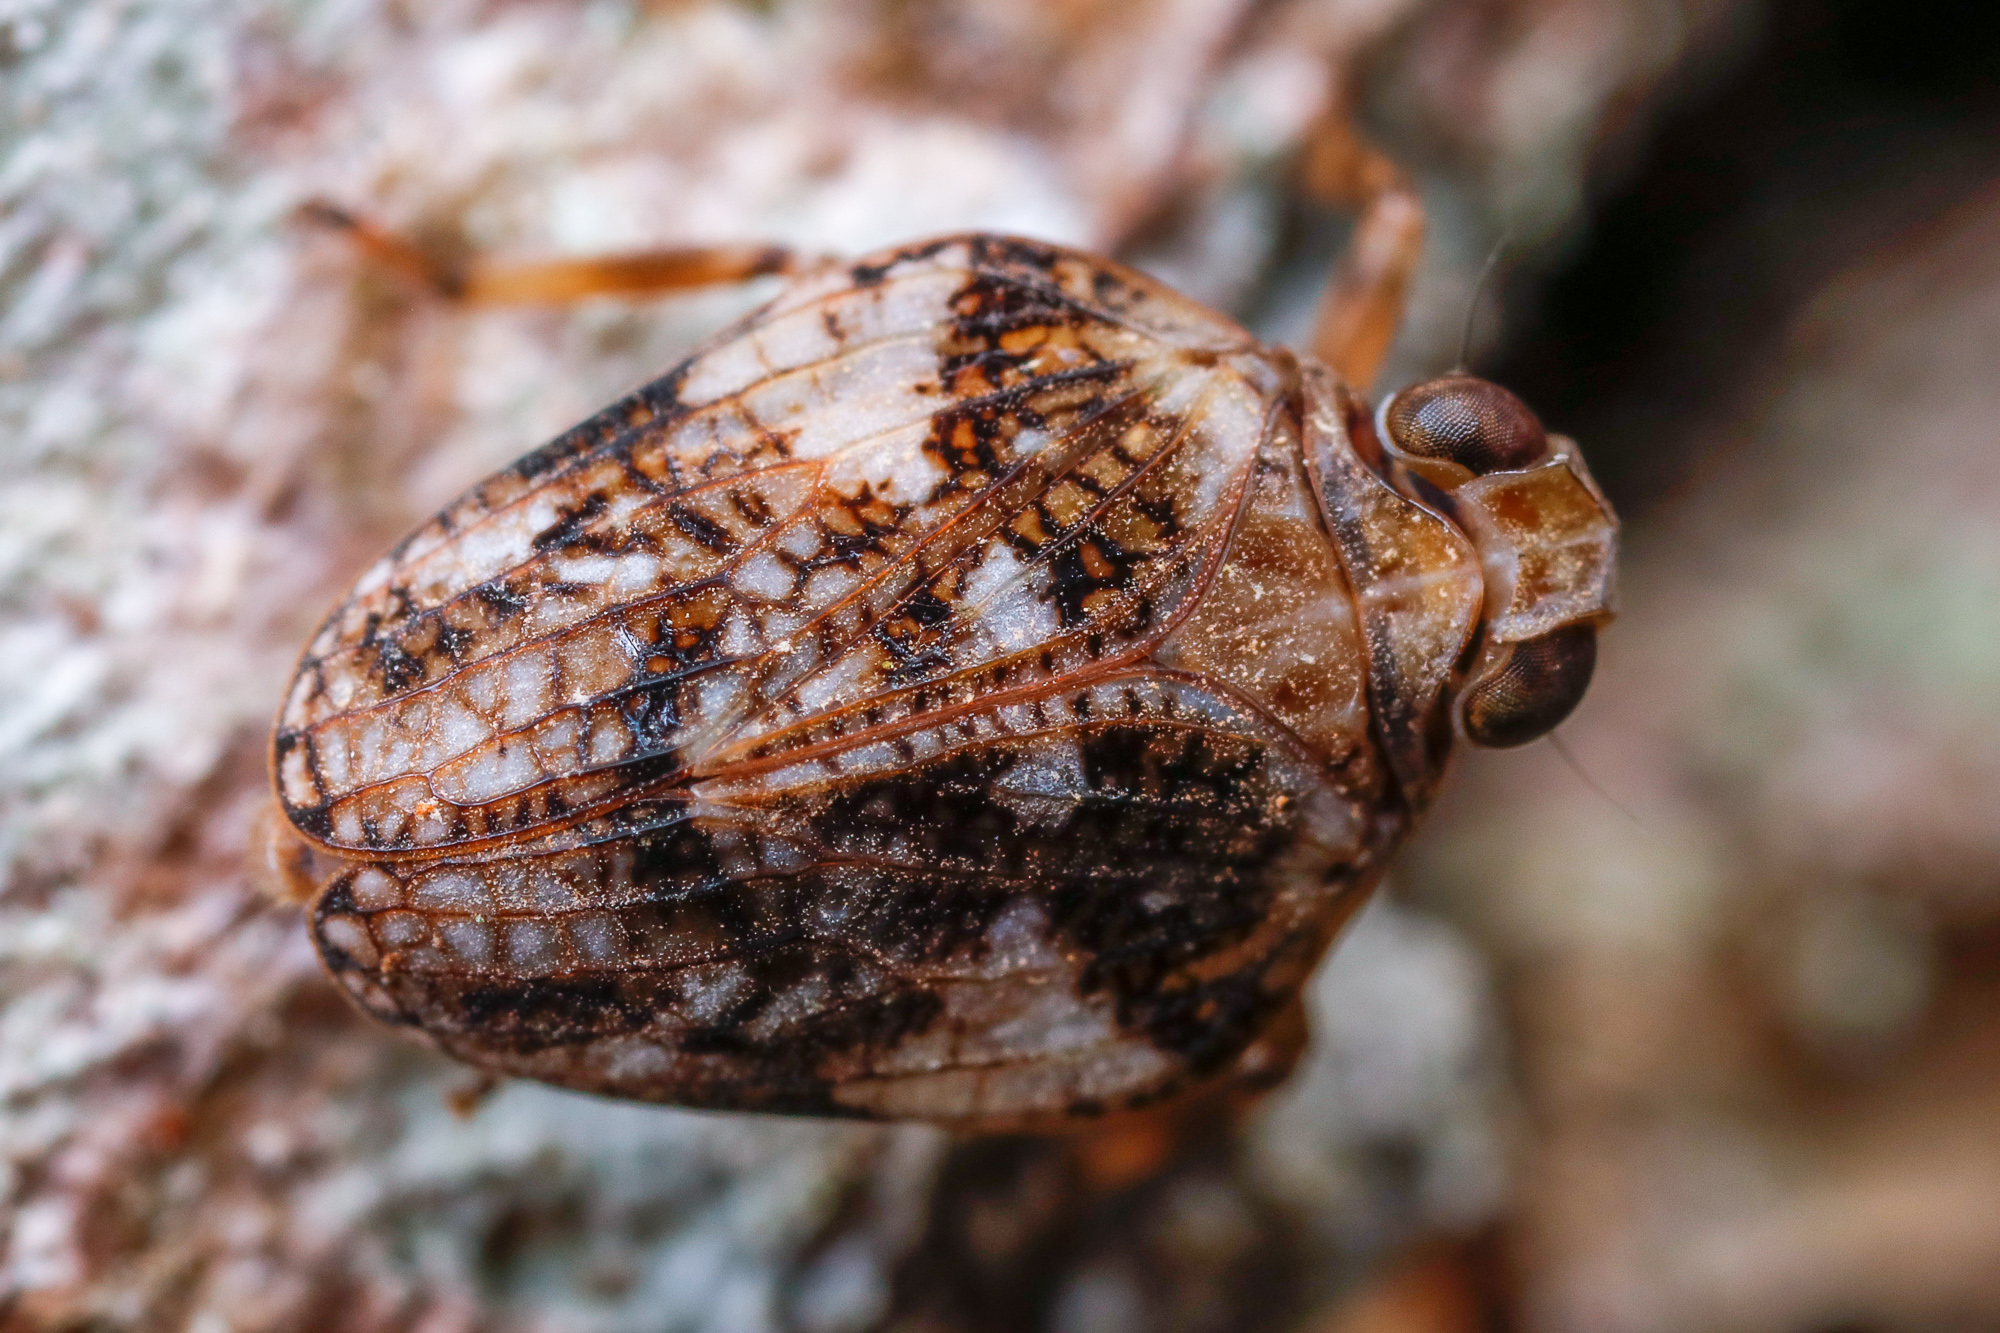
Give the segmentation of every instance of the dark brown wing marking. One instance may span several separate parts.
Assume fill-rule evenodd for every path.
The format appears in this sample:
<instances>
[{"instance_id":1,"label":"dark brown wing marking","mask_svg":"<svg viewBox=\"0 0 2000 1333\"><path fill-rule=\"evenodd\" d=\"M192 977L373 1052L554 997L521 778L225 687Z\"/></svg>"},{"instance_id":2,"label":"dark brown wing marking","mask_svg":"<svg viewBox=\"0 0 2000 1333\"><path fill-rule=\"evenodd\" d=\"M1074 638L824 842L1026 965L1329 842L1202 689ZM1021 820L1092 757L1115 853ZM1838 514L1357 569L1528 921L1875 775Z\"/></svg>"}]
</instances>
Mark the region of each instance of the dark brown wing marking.
<instances>
[{"instance_id":1,"label":"dark brown wing marking","mask_svg":"<svg viewBox=\"0 0 2000 1333\"><path fill-rule=\"evenodd\" d=\"M1342 869L1340 848L1305 831L1351 824L1356 816L1292 799L1311 777L1257 720L1182 682L1113 677L1030 716L987 715L915 742L910 754L880 767L835 754L780 783L752 778L696 786L671 819L645 834L581 851L487 863L335 863L314 912L315 932L334 971L377 1016L420 1028L449 1050L488 1065L616 1095L701 1105L967 1119L1034 1105L1125 1102L1162 1094L1220 1068L1269 1020L1316 957L1329 926L1314 887Z\"/></svg>"}]
</instances>

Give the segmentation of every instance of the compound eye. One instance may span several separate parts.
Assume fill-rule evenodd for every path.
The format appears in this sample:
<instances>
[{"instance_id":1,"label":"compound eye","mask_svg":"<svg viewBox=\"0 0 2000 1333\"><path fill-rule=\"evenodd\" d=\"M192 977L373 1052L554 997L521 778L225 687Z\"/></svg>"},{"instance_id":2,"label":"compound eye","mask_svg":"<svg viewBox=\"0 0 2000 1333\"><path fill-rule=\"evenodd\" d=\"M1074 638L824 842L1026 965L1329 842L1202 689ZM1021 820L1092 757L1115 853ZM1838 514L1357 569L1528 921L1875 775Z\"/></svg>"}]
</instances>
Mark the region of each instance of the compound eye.
<instances>
[{"instance_id":1,"label":"compound eye","mask_svg":"<svg viewBox=\"0 0 2000 1333\"><path fill-rule=\"evenodd\" d=\"M1401 391L1387 405L1383 420L1394 444L1409 455L1452 461L1480 476L1490 472L1523 468L1541 460L1547 453L1547 437L1539 420L1521 400L1501 386L1469 375L1453 374L1416 384Z\"/></svg>"},{"instance_id":2,"label":"compound eye","mask_svg":"<svg viewBox=\"0 0 2000 1333\"><path fill-rule=\"evenodd\" d=\"M1474 743L1493 749L1523 745L1550 732L1568 716L1583 697L1593 673L1596 656L1596 627L1588 623L1564 627L1513 645L1506 657L1466 692L1461 709L1465 733Z\"/></svg>"}]
</instances>

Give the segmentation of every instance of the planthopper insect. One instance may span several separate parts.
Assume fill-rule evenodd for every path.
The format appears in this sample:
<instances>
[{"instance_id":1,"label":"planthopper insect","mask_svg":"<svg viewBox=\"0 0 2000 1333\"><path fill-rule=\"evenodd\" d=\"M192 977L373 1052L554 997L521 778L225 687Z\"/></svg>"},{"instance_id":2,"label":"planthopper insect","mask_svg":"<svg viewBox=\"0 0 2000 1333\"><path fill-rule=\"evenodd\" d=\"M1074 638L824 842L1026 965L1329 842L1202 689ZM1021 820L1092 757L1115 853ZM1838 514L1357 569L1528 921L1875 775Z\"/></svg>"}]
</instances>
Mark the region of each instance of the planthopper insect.
<instances>
[{"instance_id":1,"label":"planthopper insect","mask_svg":"<svg viewBox=\"0 0 2000 1333\"><path fill-rule=\"evenodd\" d=\"M483 1070L619 1097L710 1108L928 1120L976 1130L1054 1126L1272 1072L1306 978L1430 800L1455 739L1505 747L1545 734L1582 696L1609 607L1617 523L1576 450L1503 388L1459 372L1402 389L1373 412L1362 395L1386 349L1421 235L1421 213L1394 168L1350 138L1335 177L1362 208L1308 356L1293 355L1119 263L1055 245L989 234L953 235L838 264L751 246L466 275L440 284L472 297L656 289L787 271L781 294L660 378L470 490L364 573L310 641L275 724L273 856L331 974L362 1009ZM394 238L336 216L381 259L421 266Z\"/></svg>"}]
</instances>

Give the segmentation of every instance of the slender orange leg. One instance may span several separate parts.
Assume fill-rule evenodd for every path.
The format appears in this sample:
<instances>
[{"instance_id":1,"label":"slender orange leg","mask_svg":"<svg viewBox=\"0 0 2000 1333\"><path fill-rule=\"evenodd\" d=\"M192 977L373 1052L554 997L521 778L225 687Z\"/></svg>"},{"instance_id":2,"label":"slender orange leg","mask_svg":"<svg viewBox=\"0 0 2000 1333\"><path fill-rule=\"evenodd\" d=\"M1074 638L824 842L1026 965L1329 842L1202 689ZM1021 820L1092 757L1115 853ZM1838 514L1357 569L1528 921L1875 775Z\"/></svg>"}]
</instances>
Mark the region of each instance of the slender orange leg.
<instances>
[{"instance_id":1,"label":"slender orange leg","mask_svg":"<svg viewBox=\"0 0 2000 1333\"><path fill-rule=\"evenodd\" d=\"M1158 1174L1192 1144L1204 1137L1229 1133L1251 1113L1265 1095L1284 1081L1306 1048L1308 1033L1303 997L1295 996L1266 1032L1238 1057L1232 1068L1205 1087L1153 1107L1122 1113L1069 1135L1066 1147L1082 1183L1095 1193L1115 1193Z\"/></svg>"},{"instance_id":2,"label":"slender orange leg","mask_svg":"<svg viewBox=\"0 0 2000 1333\"><path fill-rule=\"evenodd\" d=\"M559 304L596 296L645 297L799 271L811 262L783 247L766 245L692 247L576 259L497 265L476 261L459 268L443 264L406 239L330 204L315 201L300 209L303 220L344 232L370 259L449 298L474 304Z\"/></svg>"},{"instance_id":3,"label":"slender orange leg","mask_svg":"<svg viewBox=\"0 0 2000 1333\"><path fill-rule=\"evenodd\" d=\"M1495 1293L1484 1289L1478 1243L1429 1242L1416 1245L1397 1262L1303 1326L1308 1333L1472 1333L1492 1326Z\"/></svg>"},{"instance_id":4,"label":"slender orange leg","mask_svg":"<svg viewBox=\"0 0 2000 1333\"><path fill-rule=\"evenodd\" d=\"M1366 394L1382 364L1402 318L1409 282L1421 253L1425 224L1421 204L1402 173L1389 159L1360 139L1344 117L1334 115L1321 123L1308 146L1303 175L1306 190L1328 203L1359 209L1353 235L1322 296L1310 350L1352 387Z\"/></svg>"}]
</instances>

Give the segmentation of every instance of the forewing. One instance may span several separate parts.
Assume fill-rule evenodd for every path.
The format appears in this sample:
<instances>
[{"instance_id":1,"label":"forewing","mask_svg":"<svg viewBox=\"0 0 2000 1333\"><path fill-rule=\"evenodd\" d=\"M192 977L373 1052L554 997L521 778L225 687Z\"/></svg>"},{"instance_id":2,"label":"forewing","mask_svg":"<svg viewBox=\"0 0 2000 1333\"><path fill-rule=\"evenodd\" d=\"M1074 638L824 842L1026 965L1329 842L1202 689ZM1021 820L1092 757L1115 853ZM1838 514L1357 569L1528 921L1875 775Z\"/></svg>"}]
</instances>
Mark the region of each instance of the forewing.
<instances>
[{"instance_id":1,"label":"forewing","mask_svg":"<svg viewBox=\"0 0 2000 1333\"><path fill-rule=\"evenodd\" d=\"M1287 1004L1366 878L1348 863L1357 813L1340 807L1309 761L1263 721L1192 682L1150 673L1116 673L1030 709L998 709L912 733L900 753L828 758L801 770L702 782L649 831L574 850L500 861L356 864L321 855L313 929L332 971L373 1014L420 1029L454 1055L488 1068L611 1095L692 1105L999 1124L1106 1110L1158 1098L1222 1068Z\"/></svg>"},{"instance_id":2,"label":"forewing","mask_svg":"<svg viewBox=\"0 0 2000 1333\"><path fill-rule=\"evenodd\" d=\"M1226 535L1271 395L1270 373L1240 330L1127 271L1055 248L969 236L885 255L805 281L667 376L472 491L378 562L312 641L283 708L273 746L280 795L292 825L321 846L358 853L436 856L502 844L579 845L673 815L676 786L802 746L846 743L877 700L914 712L910 691L928 684L958 700L1060 680L1136 648L1186 601Z\"/></svg>"}]
</instances>

